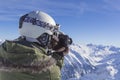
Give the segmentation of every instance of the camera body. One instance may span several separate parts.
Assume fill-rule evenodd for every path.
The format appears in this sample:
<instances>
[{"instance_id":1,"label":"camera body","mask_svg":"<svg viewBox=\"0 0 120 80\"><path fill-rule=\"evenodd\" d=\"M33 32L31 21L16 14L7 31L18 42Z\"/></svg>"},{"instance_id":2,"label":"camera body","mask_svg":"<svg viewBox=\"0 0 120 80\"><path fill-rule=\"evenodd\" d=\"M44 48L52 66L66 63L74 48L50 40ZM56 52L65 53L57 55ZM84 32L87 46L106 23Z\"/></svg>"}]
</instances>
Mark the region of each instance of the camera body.
<instances>
[{"instance_id":1,"label":"camera body","mask_svg":"<svg viewBox=\"0 0 120 80\"><path fill-rule=\"evenodd\" d=\"M58 38L59 40L58 44L64 47L68 47L67 46L72 44L72 39L67 35L63 34L59 34Z\"/></svg>"},{"instance_id":2,"label":"camera body","mask_svg":"<svg viewBox=\"0 0 120 80\"><path fill-rule=\"evenodd\" d=\"M66 35L61 32L57 33L59 34L55 33L54 32L54 36L56 36L57 40L54 38L56 37L52 37L52 38L51 42L50 47L53 51L52 54L54 54L55 53L56 55L56 53L61 56L62 57L69 52L69 45L73 44L72 43L72 38L71 38L67 35ZM51 54L51 53L52 52L48 53L49 54Z\"/></svg>"},{"instance_id":3,"label":"camera body","mask_svg":"<svg viewBox=\"0 0 120 80\"><path fill-rule=\"evenodd\" d=\"M72 40L69 36L64 34L65 33L60 32L55 32L53 37L52 35L52 39L50 44L50 48L55 51L64 51L60 49L64 49L64 50L68 48L70 44L71 45L72 44Z\"/></svg>"}]
</instances>

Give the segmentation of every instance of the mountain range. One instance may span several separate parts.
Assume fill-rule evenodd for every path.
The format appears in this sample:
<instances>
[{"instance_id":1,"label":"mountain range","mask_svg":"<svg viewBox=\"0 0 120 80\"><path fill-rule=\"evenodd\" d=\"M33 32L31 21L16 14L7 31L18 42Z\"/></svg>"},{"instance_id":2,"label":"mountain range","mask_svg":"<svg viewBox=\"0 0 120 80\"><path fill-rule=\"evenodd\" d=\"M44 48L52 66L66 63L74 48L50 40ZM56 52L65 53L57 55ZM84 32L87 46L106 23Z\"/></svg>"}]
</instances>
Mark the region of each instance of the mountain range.
<instances>
[{"instance_id":1,"label":"mountain range","mask_svg":"<svg viewBox=\"0 0 120 80\"><path fill-rule=\"evenodd\" d=\"M65 56L64 65L61 72L62 74L62 80L120 80L120 48L118 47L112 46L96 45L90 44L86 45L82 45L74 44L70 46L70 50L69 54Z\"/></svg>"}]
</instances>

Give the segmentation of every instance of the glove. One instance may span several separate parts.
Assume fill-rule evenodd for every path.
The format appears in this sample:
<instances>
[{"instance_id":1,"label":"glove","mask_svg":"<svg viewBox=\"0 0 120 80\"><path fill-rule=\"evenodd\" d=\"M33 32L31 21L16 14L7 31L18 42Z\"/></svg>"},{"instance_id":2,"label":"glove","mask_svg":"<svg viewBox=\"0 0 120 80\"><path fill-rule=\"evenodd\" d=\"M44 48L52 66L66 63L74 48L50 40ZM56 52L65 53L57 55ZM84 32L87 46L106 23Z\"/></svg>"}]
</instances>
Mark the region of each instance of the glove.
<instances>
[{"instance_id":1,"label":"glove","mask_svg":"<svg viewBox=\"0 0 120 80\"><path fill-rule=\"evenodd\" d=\"M64 56L62 52L53 52L52 55L53 58L57 60L59 60L63 59Z\"/></svg>"}]
</instances>

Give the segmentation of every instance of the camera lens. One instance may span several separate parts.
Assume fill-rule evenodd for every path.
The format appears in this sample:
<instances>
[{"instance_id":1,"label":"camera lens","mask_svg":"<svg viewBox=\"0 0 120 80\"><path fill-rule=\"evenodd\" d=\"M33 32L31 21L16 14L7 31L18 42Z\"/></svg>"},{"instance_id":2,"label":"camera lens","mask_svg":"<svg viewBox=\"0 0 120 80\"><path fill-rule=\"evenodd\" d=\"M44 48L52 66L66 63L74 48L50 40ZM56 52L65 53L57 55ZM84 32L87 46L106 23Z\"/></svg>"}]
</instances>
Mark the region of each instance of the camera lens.
<instances>
[{"instance_id":1,"label":"camera lens","mask_svg":"<svg viewBox=\"0 0 120 80\"><path fill-rule=\"evenodd\" d=\"M72 43L72 38L69 38L68 42L70 46Z\"/></svg>"}]
</instances>

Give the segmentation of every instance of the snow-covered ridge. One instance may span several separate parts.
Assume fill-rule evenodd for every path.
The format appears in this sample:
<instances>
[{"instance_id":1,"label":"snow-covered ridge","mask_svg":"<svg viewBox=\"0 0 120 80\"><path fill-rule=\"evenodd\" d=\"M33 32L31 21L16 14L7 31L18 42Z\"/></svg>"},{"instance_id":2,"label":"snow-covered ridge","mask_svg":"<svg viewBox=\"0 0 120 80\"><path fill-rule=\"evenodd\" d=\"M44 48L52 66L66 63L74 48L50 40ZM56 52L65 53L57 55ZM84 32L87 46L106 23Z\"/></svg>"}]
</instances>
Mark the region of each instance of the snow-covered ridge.
<instances>
[{"instance_id":1,"label":"snow-covered ridge","mask_svg":"<svg viewBox=\"0 0 120 80\"><path fill-rule=\"evenodd\" d=\"M2 40L0 38L0 46L2 44Z\"/></svg>"},{"instance_id":2,"label":"snow-covered ridge","mask_svg":"<svg viewBox=\"0 0 120 80\"><path fill-rule=\"evenodd\" d=\"M95 45L90 44L86 45L80 45L74 44L70 46L70 51L68 55L66 56L65 57L65 64L62 70L62 80L120 80L120 75L119 77L120 73L120 48L112 46Z\"/></svg>"},{"instance_id":3,"label":"snow-covered ridge","mask_svg":"<svg viewBox=\"0 0 120 80\"><path fill-rule=\"evenodd\" d=\"M5 40L0 39L0 46Z\"/></svg>"}]
</instances>

